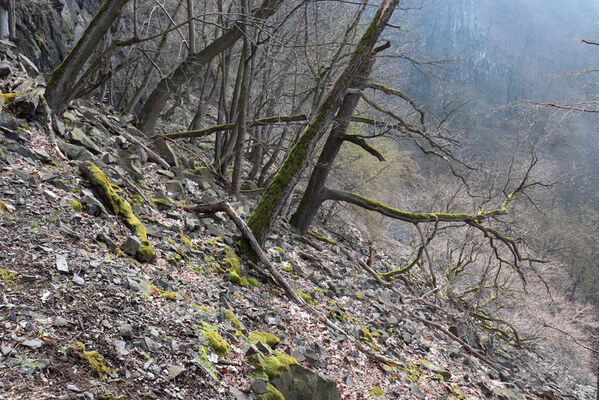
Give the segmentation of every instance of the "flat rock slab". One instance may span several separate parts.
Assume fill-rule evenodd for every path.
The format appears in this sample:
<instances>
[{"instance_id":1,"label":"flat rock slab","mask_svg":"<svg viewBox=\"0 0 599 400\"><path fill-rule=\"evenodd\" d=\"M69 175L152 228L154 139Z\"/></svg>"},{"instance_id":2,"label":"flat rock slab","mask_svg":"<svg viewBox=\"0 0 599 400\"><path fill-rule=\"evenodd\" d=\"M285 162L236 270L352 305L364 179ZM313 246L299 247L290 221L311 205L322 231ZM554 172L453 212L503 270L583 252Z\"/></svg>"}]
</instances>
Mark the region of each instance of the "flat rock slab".
<instances>
[{"instance_id":1,"label":"flat rock slab","mask_svg":"<svg viewBox=\"0 0 599 400\"><path fill-rule=\"evenodd\" d=\"M286 400L339 400L338 393L335 382L327 378L322 375L300 365L291 365L289 371L282 371L280 375L271 379L270 382L274 386L281 392Z\"/></svg>"}]
</instances>

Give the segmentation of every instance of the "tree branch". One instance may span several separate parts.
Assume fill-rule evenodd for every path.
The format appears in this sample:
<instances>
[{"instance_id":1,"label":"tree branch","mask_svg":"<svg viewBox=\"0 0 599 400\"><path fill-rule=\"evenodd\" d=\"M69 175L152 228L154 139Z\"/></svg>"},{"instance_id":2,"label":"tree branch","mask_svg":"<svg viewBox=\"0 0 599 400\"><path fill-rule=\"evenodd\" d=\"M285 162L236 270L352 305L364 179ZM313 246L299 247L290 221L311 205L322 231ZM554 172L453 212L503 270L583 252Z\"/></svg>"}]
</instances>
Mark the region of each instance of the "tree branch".
<instances>
[{"instance_id":1,"label":"tree branch","mask_svg":"<svg viewBox=\"0 0 599 400\"><path fill-rule=\"evenodd\" d=\"M236 124L234 123L229 123L227 124L217 125L210 127L197 130L177 132L159 135L155 135L151 138L160 137L164 137L170 139L201 137L210 135L217 132L233 130ZM247 126L251 127L288 122L308 121L308 116L305 114L298 114L296 115L283 115L260 118L252 121L247 121Z\"/></svg>"},{"instance_id":2,"label":"tree branch","mask_svg":"<svg viewBox=\"0 0 599 400\"><path fill-rule=\"evenodd\" d=\"M375 157L380 161L386 161L383 155L377 150L369 145L364 138L355 135L345 134L340 138L344 141L350 142L362 148L367 152Z\"/></svg>"}]
</instances>

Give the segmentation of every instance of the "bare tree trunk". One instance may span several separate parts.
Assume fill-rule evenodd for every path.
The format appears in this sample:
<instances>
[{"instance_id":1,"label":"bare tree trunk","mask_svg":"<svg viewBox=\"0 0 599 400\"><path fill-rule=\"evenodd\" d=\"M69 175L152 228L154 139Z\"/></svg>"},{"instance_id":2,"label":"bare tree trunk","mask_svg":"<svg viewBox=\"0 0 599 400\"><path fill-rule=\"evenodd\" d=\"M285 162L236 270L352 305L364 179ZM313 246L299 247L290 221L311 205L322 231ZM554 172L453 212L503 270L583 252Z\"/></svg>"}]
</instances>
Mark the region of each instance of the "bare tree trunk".
<instances>
[{"instance_id":1,"label":"bare tree trunk","mask_svg":"<svg viewBox=\"0 0 599 400\"><path fill-rule=\"evenodd\" d=\"M390 18L399 0L383 0L376 13L353 53L345 69L339 77L319 107L316 114L290 152L267 188L250 218L248 224L259 242L263 242L282 207L291 193L308 163L310 156L320 138L325 134L342 102L347 90L354 83L356 78L363 75L369 68L371 61L371 51Z\"/></svg>"},{"instance_id":2,"label":"bare tree trunk","mask_svg":"<svg viewBox=\"0 0 599 400\"><path fill-rule=\"evenodd\" d=\"M290 222L296 229L298 233L303 234L306 232L313 220L323 200L323 191L328 176L343 142L343 137L348 129L351 118L360 98L360 94L347 94L344 98L343 102L335 118L332 129L311 175L309 182L298 208L292 217ZM363 82L358 86L365 87L365 80L368 76L370 70L370 66L366 75L362 77Z\"/></svg>"},{"instance_id":3,"label":"bare tree trunk","mask_svg":"<svg viewBox=\"0 0 599 400\"><path fill-rule=\"evenodd\" d=\"M187 0L187 6L189 23L188 28L189 54L193 54L197 52L195 29L194 11L194 5L193 0Z\"/></svg>"},{"instance_id":4,"label":"bare tree trunk","mask_svg":"<svg viewBox=\"0 0 599 400\"><path fill-rule=\"evenodd\" d=\"M243 28L244 39L243 42L243 50L241 56L244 63L243 70L243 75L241 84L239 97L238 116L236 123L236 135L234 164L232 178L232 191L235 196L239 198L241 182L241 174L243 166L244 149L247 133L246 119L250 92L250 81L251 65L252 61L251 54L248 25L244 23ZM243 8L243 12L245 16L249 16L249 0L242 0Z\"/></svg>"},{"instance_id":5,"label":"bare tree trunk","mask_svg":"<svg viewBox=\"0 0 599 400\"><path fill-rule=\"evenodd\" d=\"M9 39L14 42L16 41L16 9L15 0L8 0L8 21L9 35Z\"/></svg>"},{"instance_id":6,"label":"bare tree trunk","mask_svg":"<svg viewBox=\"0 0 599 400\"><path fill-rule=\"evenodd\" d=\"M49 105L54 111L58 111L68 103L71 99L72 91L72 87L76 81L76 77L112 24L117 19L128 0L105 0L93 19L88 26L83 34L74 47L60 65L53 72L48 81L48 85L46 91L46 99Z\"/></svg>"}]
</instances>

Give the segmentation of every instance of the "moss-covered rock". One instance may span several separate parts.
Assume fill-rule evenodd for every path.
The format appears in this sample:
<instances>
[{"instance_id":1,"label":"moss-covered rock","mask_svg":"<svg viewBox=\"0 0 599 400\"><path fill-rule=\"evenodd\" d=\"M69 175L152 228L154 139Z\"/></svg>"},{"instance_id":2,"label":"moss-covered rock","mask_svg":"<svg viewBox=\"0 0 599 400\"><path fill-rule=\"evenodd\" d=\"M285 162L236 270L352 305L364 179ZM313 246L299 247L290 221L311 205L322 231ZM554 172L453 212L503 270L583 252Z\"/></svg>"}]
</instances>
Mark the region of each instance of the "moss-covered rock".
<instances>
[{"instance_id":1,"label":"moss-covered rock","mask_svg":"<svg viewBox=\"0 0 599 400\"><path fill-rule=\"evenodd\" d=\"M204 323L201 331L203 336L206 340L208 345L214 350L217 355L222 356L227 355L230 351L230 347L228 343L222 338L218 332L218 328L210 325L206 323Z\"/></svg>"},{"instance_id":2,"label":"moss-covered rock","mask_svg":"<svg viewBox=\"0 0 599 400\"><path fill-rule=\"evenodd\" d=\"M250 283L248 279L239 275L236 271L231 270L225 275L225 279L242 287L249 287Z\"/></svg>"},{"instance_id":3,"label":"moss-covered rock","mask_svg":"<svg viewBox=\"0 0 599 400\"><path fill-rule=\"evenodd\" d=\"M14 286L16 283L16 273L12 271L6 269L0 268L0 284L6 286Z\"/></svg>"},{"instance_id":4,"label":"moss-covered rock","mask_svg":"<svg viewBox=\"0 0 599 400\"><path fill-rule=\"evenodd\" d=\"M314 298L308 293L303 292L298 290L296 290L296 291L301 298L308 304L310 305L314 305L316 302Z\"/></svg>"},{"instance_id":5,"label":"moss-covered rock","mask_svg":"<svg viewBox=\"0 0 599 400\"><path fill-rule=\"evenodd\" d=\"M285 399L282 393L275 388L274 386L269 383L267 383L267 391L259 396L259 400L285 400Z\"/></svg>"},{"instance_id":6,"label":"moss-covered rock","mask_svg":"<svg viewBox=\"0 0 599 400\"><path fill-rule=\"evenodd\" d=\"M151 261L155 257L155 253L148 240L146 228L132 211L130 204L119 195L104 172L93 163L88 161L80 165L80 171L91 183L104 203L116 214L122 216L125 222L135 233L140 240L141 244L135 256L138 261L143 262Z\"/></svg>"},{"instance_id":7,"label":"moss-covered rock","mask_svg":"<svg viewBox=\"0 0 599 400\"><path fill-rule=\"evenodd\" d=\"M260 342L267 345L272 348L274 348L280 343L280 339L276 336L267 332L253 331L248 334L249 343L256 344Z\"/></svg>"},{"instance_id":8,"label":"moss-covered rock","mask_svg":"<svg viewBox=\"0 0 599 400\"><path fill-rule=\"evenodd\" d=\"M241 329L241 324L235 315L232 311L227 309L226 311L225 309L225 316L231 323L233 327L239 330Z\"/></svg>"},{"instance_id":9,"label":"moss-covered rock","mask_svg":"<svg viewBox=\"0 0 599 400\"><path fill-rule=\"evenodd\" d=\"M81 212L82 210L82 205L79 201L72 199L69 202L69 204L73 210L77 212Z\"/></svg>"}]
</instances>

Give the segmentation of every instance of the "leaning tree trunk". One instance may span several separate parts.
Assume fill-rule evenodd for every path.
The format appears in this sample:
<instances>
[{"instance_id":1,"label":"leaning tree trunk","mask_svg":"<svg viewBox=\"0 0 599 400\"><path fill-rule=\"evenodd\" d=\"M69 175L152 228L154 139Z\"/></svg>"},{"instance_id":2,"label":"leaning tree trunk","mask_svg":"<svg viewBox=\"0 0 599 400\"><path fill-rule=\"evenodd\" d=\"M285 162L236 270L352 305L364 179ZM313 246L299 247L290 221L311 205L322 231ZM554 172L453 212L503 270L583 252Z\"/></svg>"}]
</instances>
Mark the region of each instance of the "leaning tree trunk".
<instances>
[{"instance_id":1,"label":"leaning tree trunk","mask_svg":"<svg viewBox=\"0 0 599 400\"><path fill-rule=\"evenodd\" d=\"M128 0L105 0L93 19L89 24L84 33L71 51L63 61L53 72L48 80L48 84L45 95L49 106L55 111L59 111L63 107L72 99L73 87L76 81L76 77L101 40L112 24L117 18Z\"/></svg>"},{"instance_id":2,"label":"leaning tree trunk","mask_svg":"<svg viewBox=\"0 0 599 400\"><path fill-rule=\"evenodd\" d=\"M348 93L345 96L333 123L333 127L329 135L318 160L310 177L309 182L298 208L291 219L291 223L300 234L304 234L309 227L324 199L323 195L323 191L328 176L343 142L353 114L360 99L360 94L356 93ZM375 57L371 57L370 63L366 67L364 72L358 79L354 87L360 90L365 89Z\"/></svg>"},{"instance_id":3,"label":"leaning tree trunk","mask_svg":"<svg viewBox=\"0 0 599 400\"><path fill-rule=\"evenodd\" d=\"M376 13L353 53L348 64L320 105L313 119L305 129L268 186L249 220L248 224L258 241L262 243L269 232L283 205L294 188L307 165L311 154L320 138L325 134L342 102L347 90L356 82L356 78L361 76L368 71L371 61L371 53L380 35L390 18L399 0L383 0Z\"/></svg>"},{"instance_id":4,"label":"leaning tree trunk","mask_svg":"<svg viewBox=\"0 0 599 400\"><path fill-rule=\"evenodd\" d=\"M324 199L323 191L327 178L343 142L343 136L347 131L352 116L360 99L360 94L351 93L346 95L335 119L334 127L329 135L315 166L301 201L296 211L291 218L291 225L294 226L298 233L303 234L307 231L319 208Z\"/></svg>"},{"instance_id":5,"label":"leaning tree trunk","mask_svg":"<svg viewBox=\"0 0 599 400\"><path fill-rule=\"evenodd\" d=\"M219 54L234 44L242 35L241 30L235 23L235 25L201 51L190 55L174 70L168 75L160 80L156 87L149 96L138 115L138 122L137 127L144 132L149 132L153 130L160 114L171 93L176 91L193 77L208 63ZM262 4L252 12L252 20L266 19L275 13L284 0L265 0Z\"/></svg>"}]
</instances>

